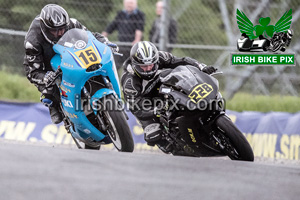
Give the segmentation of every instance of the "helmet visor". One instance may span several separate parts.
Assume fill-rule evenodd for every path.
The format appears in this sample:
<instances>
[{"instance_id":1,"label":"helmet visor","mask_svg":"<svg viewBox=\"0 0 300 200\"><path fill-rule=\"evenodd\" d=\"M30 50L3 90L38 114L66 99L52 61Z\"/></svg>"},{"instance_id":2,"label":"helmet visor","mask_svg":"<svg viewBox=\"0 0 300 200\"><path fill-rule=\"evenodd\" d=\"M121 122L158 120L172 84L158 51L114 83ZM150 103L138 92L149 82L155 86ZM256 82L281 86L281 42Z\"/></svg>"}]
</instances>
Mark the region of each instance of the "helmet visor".
<instances>
[{"instance_id":1,"label":"helmet visor","mask_svg":"<svg viewBox=\"0 0 300 200\"><path fill-rule=\"evenodd\" d=\"M67 25L64 26L56 28L49 28L48 30L52 35L56 36L62 34L64 34L65 33L67 29Z\"/></svg>"},{"instance_id":2,"label":"helmet visor","mask_svg":"<svg viewBox=\"0 0 300 200\"><path fill-rule=\"evenodd\" d=\"M42 21L41 23L41 28L45 36L49 40L55 43L59 40L68 29L68 25L66 24L62 26L58 27L50 27L46 26Z\"/></svg>"},{"instance_id":3,"label":"helmet visor","mask_svg":"<svg viewBox=\"0 0 300 200\"><path fill-rule=\"evenodd\" d=\"M149 72L153 70L154 66L154 64L145 65L147 64L143 65L136 65L136 67L137 71L142 72Z\"/></svg>"},{"instance_id":4,"label":"helmet visor","mask_svg":"<svg viewBox=\"0 0 300 200\"><path fill-rule=\"evenodd\" d=\"M158 69L158 65L156 64L152 64L147 66L145 65L133 65L133 69L135 70L139 77L140 77L147 80L151 79L156 73Z\"/></svg>"}]
</instances>

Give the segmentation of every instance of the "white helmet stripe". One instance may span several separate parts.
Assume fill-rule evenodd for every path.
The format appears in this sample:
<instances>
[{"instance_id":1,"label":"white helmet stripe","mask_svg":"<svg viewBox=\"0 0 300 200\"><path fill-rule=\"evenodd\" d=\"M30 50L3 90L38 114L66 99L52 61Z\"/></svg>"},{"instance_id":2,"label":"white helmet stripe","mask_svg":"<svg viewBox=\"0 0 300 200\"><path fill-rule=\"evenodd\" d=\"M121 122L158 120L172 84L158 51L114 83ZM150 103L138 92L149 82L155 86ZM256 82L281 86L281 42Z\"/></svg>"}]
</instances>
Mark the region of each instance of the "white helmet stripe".
<instances>
[{"instance_id":1,"label":"white helmet stripe","mask_svg":"<svg viewBox=\"0 0 300 200\"><path fill-rule=\"evenodd\" d=\"M63 20L63 16L61 13L59 16L59 13L55 13L55 15L51 17L52 21L56 24L64 23Z\"/></svg>"},{"instance_id":2,"label":"white helmet stripe","mask_svg":"<svg viewBox=\"0 0 300 200\"><path fill-rule=\"evenodd\" d=\"M153 56L153 50L151 45L149 44L151 43L145 42L141 42L139 43L138 44L138 50L141 56L145 63L146 65L147 63L148 62L152 62Z\"/></svg>"},{"instance_id":3,"label":"white helmet stripe","mask_svg":"<svg viewBox=\"0 0 300 200\"><path fill-rule=\"evenodd\" d=\"M146 50L148 54L148 58L151 58L152 60L152 53L153 51L151 45L147 42L145 42L146 46L145 44L146 47L144 47L148 50Z\"/></svg>"},{"instance_id":4,"label":"white helmet stripe","mask_svg":"<svg viewBox=\"0 0 300 200\"><path fill-rule=\"evenodd\" d=\"M147 55L146 57L146 53L145 50L146 52L145 45L142 44L145 42L142 42L137 45L139 45L138 49L140 50L139 54L140 53L142 57L142 59L146 59Z\"/></svg>"},{"instance_id":5,"label":"white helmet stripe","mask_svg":"<svg viewBox=\"0 0 300 200\"><path fill-rule=\"evenodd\" d=\"M149 54L147 46L148 46L146 42L142 42L143 46L144 50L145 48L146 57L149 57Z\"/></svg>"}]
</instances>

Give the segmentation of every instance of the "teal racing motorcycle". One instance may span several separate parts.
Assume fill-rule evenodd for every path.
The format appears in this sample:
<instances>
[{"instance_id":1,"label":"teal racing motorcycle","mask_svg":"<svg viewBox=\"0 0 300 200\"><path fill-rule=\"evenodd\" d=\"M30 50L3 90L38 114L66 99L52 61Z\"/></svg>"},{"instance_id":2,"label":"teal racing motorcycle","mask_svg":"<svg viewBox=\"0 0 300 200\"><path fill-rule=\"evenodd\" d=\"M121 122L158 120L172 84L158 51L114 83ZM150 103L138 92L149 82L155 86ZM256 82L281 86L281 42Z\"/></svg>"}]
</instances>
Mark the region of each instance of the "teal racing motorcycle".
<instances>
[{"instance_id":1,"label":"teal racing motorcycle","mask_svg":"<svg viewBox=\"0 0 300 200\"><path fill-rule=\"evenodd\" d=\"M67 132L70 133L78 148L82 148L80 142L84 142L84 149L100 149L100 145L113 143L118 151L127 152L132 152L134 148L134 142L127 122L128 118L121 103L121 92L117 73L112 51L110 47L98 41L91 32L81 29L71 29L65 33L53 47L56 54L51 60L51 64L56 76L55 83L58 87L60 91L61 105L61 109L64 115L64 122Z\"/></svg>"}]
</instances>

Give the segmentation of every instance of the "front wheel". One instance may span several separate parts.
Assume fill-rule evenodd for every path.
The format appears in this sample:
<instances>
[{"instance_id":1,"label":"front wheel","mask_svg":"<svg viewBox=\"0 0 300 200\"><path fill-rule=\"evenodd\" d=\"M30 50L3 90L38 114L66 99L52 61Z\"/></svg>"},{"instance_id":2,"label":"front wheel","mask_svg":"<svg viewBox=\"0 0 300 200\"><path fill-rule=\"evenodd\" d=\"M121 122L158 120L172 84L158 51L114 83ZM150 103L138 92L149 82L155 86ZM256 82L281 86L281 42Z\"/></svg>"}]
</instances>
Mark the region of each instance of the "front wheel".
<instances>
[{"instance_id":1,"label":"front wheel","mask_svg":"<svg viewBox=\"0 0 300 200\"><path fill-rule=\"evenodd\" d=\"M105 106L103 112L102 110L102 115L106 125L107 125L107 132L111 139L114 145L118 150L118 151L127 152L133 152L134 148L134 144L130 129L129 128L127 121L124 114L123 115L124 110L121 110L115 97L111 95L110 95L105 98L104 103Z\"/></svg>"},{"instance_id":2,"label":"front wheel","mask_svg":"<svg viewBox=\"0 0 300 200\"><path fill-rule=\"evenodd\" d=\"M254 155L251 147L244 135L241 132L233 123L229 118L224 115L221 115L215 122L215 124L217 128L215 138L219 143L220 146L223 150L231 159L236 160L250 161L254 161Z\"/></svg>"}]
</instances>

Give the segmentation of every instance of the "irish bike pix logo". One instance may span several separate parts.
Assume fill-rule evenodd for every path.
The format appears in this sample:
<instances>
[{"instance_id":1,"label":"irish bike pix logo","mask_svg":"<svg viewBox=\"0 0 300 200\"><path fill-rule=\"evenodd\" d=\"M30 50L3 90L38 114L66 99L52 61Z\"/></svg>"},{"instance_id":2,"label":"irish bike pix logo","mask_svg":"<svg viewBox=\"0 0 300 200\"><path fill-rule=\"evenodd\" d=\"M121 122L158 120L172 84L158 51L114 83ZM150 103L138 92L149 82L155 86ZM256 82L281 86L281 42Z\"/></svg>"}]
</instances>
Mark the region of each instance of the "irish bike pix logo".
<instances>
[{"instance_id":1,"label":"irish bike pix logo","mask_svg":"<svg viewBox=\"0 0 300 200\"><path fill-rule=\"evenodd\" d=\"M280 19L274 25L270 25L271 19L270 17L261 17L259 20L259 24L254 26L245 13L237 9L236 15L237 23L239 29L241 33L241 37L237 40L237 48L240 53L231 53L231 64L234 65L288 65L295 66L295 53L285 53L290 44L292 40L293 34L293 30L291 29L292 19L292 9L286 11Z\"/></svg>"}]
</instances>

